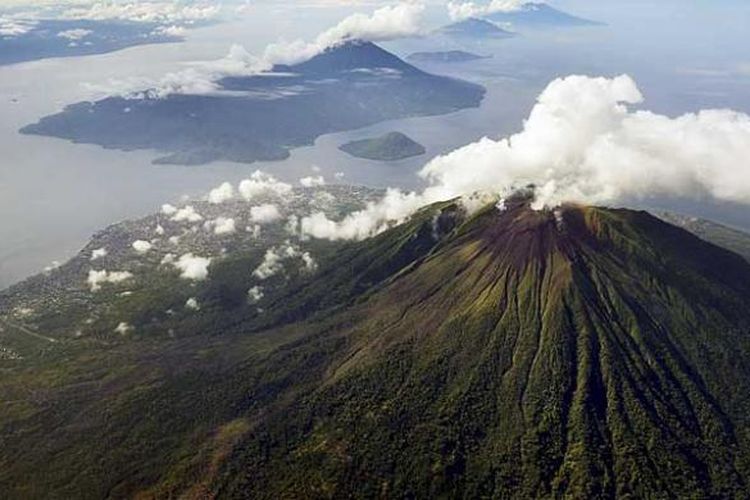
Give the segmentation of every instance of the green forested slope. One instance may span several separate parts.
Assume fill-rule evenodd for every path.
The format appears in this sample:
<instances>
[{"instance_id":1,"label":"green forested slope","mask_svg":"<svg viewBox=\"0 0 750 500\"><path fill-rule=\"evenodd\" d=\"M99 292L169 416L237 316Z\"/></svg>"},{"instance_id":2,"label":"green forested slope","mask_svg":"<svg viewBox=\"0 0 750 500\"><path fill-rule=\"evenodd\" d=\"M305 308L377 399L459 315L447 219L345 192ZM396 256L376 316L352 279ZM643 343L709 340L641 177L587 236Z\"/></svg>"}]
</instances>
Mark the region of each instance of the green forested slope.
<instances>
[{"instance_id":1,"label":"green forested slope","mask_svg":"<svg viewBox=\"0 0 750 500\"><path fill-rule=\"evenodd\" d=\"M180 335L71 346L24 369L6 368L0 381L0 487L7 496L153 496L290 498L307 497L622 497L745 497L750 466L750 383L750 265L741 258L642 212L570 206L556 212L530 211L524 199L516 199L501 213L491 206L468 218L451 202L426 209L409 222L370 240L329 250L316 276L293 278L275 294L262 316L217 301L204 312L215 320L171 325ZM225 334L202 335L208 323ZM237 274L216 272L214 280Z\"/></svg>"}]
</instances>

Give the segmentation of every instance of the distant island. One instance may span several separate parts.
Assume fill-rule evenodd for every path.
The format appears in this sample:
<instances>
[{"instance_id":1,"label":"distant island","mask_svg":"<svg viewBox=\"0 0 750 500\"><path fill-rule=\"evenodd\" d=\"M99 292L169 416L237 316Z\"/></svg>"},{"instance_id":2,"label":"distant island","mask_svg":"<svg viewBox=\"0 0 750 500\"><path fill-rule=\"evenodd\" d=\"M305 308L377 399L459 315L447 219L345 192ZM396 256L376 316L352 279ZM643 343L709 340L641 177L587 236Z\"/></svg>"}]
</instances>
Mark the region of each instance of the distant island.
<instances>
[{"instance_id":1,"label":"distant island","mask_svg":"<svg viewBox=\"0 0 750 500\"><path fill-rule=\"evenodd\" d=\"M62 138L78 143L93 144L124 151L150 149L162 154L153 163L165 164L198 165L221 160L246 163L287 159L291 148L312 144L319 135L359 128L398 118L438 115L480 105L485 93L483 86L457 79L430 74L411 65L372 43L354 40L331 48L307 61L290 66L277 65L271 73L252 76L225 78L217 82L221 90L210 95L190 94L172 94L162 98L129 99L125 97L109 97L96 102L77 103L22 129L21 133Z\"/></svg>"},{"instance_id":2,"label":"distant island","mask_svg":"<svg viewBox=\"0 0 750 500\"><path fill-rule=\"evenodd\" d=\"M420 52L415 52L407 57L407 61L418 63L423 62L453 63L466 62L490 58L492 56L484 56L460 50L452 50L450 51Z\"/></svg>"},{"instance_id":3,"label":"distant island","mask_svg":"<svg viewBox=\"0 0 750 500\"><path fill-rule=\"evenodd\" d=\"M486 16L490 20L499 23L504 26L521 27L540 29L549 28L564 28L594 26L601 26L603 23L575 16L552 7L544 3L532 2L524 4L516 10L506 11L499 11Z\"/></svg>"},{"instance_id":4,"label":"distant island","mask_svg":"<svg viewBox=\"0 0 750 500\"><path fill-rule=\"evenodd\" d=\"M28 24L24 31L12 36L0 36L0 66L55 57L70 57L102 54L140 45L178 42L183 40L180 29L173 27L166 27L154 22L134 22L99 20L39 20Z\"/></svg>"},{"instance_id":5,"label":"distant island","mask_svg":"<svg viewBox=\"0 0 750 500\"><path fill-rule=\"evenodd\" d=\"M360 158L379 161L394 161L422 155L426 152L425 148L421 145L402 133L398 132L391 132L382 136L374 138L360 140L349 142L340 146L339 149L353 156Z\"/></svg>"},{"instance_id":6,"label":"distant island","mask_svg":"<svg viewBox=\"0 0 750 500\"><path fill-rule=\"evenodd\" d=\"M516 36L516 34L501 28L492 22L483 19L473 18L469 18L464 20L456 22L439 29L437 33L454 37L475 38L510 38Z\"/></svg>"}]
</instances>

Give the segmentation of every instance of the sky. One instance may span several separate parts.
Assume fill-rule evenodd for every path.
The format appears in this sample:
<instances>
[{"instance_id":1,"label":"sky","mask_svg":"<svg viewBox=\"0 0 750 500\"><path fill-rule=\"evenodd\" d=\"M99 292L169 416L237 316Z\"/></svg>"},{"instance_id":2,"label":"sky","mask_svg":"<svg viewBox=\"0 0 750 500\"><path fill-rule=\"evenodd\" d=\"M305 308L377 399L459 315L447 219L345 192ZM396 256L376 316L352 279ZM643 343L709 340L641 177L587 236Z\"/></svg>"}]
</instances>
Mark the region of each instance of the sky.
<instances>
[{"instance_id":1,"label":"sky","mask_svg":"<svg viewBox=\"0 0 750 500\"><path fill-rule=\"evenodd\" d=\"M549 3L575 14L606 22L608 27L587 31L566 31L524 36L500 43L453 43L428 37L406 38L380 42L401 57L414 51L459 48L494 56L471 67L430 67L430 71L478 82L489 90L482 107L445 116L403 120L320 138L313 147L296 149L286 162L249 165L222 163L196 168L152 166L153 152L119 152L52 139L17 135L17 129L74 102L102 97L102 89L116 80L154 81L197 63L224 58L235 43L261 59L269 43L302 40L307 48L354 11L366 14L390 2L352 2L313 0L304 2L224 2L212 25L189 26L183 43L142 46L103 55L46 60L0 67L0 148L5 154L0 166L0 208L5 220L0 229L0 287L73 255L93 232L119 220L146 215L166 202L179 203L183 196L201 196L225 180L236 184L259 167L292 184L315 173L331 181L336 173L343 172L345 181L420 193L434 181L450 178L449 160L474 153L481 138L487 135L489 150L501 149L502 139L524 132L524 125L551 81L574 74L611 79L627 73L643 99L628 99L627 123L676 126L683 116L706 109L728 109L750 114L750 57L745 50L750 19L750 2L734 0L706 1L614 1L554 0ZM665 196L640 185L640 193L621 192L617 203L672 208L750 229L747 207L734 198ZM337 150L340 143L395 129L403 131L428 147L428 156L383 166L345 156ZM449 21L444 2L427 2L420 26L426 32ZM170 3L154 5L154 12L167 12L165 22L183 23L205 12L185 16ZM642 147L625 128L601 129L620 138L617 147L630 151ZM17 13L44 3L4 0L1 7ZM579 143L588 156L590 144L599 144L596 133ZM743 187L748 166L737 166L738 187ZM649 121L635 118L637 111L647 111L658 117ZM741 135L733 155L742 154L745 139ZM119 10L147 19L142 10ZM202 7L214 6L212 2L197 2ZM418 175L426 169L437 176ZM404 211L411 209L408 196Z\"/></svg>"}]
</instances>

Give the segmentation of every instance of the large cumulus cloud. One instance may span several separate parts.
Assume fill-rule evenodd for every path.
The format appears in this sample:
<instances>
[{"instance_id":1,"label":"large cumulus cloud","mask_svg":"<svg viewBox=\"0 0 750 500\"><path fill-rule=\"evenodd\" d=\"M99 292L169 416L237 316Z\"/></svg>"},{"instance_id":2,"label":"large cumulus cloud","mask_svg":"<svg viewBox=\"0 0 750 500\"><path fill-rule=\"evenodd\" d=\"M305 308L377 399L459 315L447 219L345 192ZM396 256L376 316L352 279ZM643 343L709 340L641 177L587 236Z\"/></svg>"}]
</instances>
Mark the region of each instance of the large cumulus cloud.
<instances>
[{"instance_id":1,"label":"large cumulus cloud","mask_svg":"<svg viewBox=\"0 0 750 500\"><path fill-rule=\"evenodd\" d=\"M339 221L331 221L318 212L301 220L303 233L320 238L363 238L386 228L390 222L403 220L423 204L480 193L501 197L520 187L535 185L535 208L553 207L563 202L604 204L633 199L659 196L750 203L750 116L730 110L705 110L673 118L633 107L643 102L643 97L635 82L627 75L614 78L571 76L555 80L543 91L519 133L500 139L485 138L430 161L420 173L430 184L421 194L391 190L384 199Z\"/></svg>"}]
</instances>

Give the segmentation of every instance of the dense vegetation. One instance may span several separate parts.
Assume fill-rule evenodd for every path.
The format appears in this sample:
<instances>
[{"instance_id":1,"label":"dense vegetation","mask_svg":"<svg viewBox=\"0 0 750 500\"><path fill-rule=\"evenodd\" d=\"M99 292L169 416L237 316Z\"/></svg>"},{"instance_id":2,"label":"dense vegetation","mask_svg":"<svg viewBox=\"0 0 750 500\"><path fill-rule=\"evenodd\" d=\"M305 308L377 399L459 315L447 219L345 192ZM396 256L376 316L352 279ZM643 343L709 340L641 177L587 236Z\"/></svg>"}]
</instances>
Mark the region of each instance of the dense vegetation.
<instances>
[{"instance_id":1,"label":"dense vegetation","mask_svg":"<svg viewBox=\"0 0 750 500\"><path fill-rule=\"evenodd\" d=\"M172 337L159 334L159 321L149 326L150 335L73 343L23 364L0 364L0 495L7 497L208 497L549 497L744 498L750 471L750 263L643 212L571 207L556 212L530 211L524 199L516 199L501 213L493 205L468 218L453 202L427 208L407 222L365 242L319 247L320 269L315 276L290 274L265 304L264 313L230 299L245 287L242 269L252 269L253 254L220 261L199 293L206 306L199 316L171 318ZM155 295L173 293L167 285Z\"/></svg>"}]
</instances>

